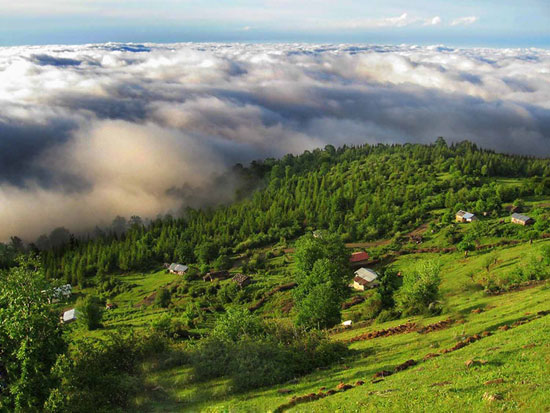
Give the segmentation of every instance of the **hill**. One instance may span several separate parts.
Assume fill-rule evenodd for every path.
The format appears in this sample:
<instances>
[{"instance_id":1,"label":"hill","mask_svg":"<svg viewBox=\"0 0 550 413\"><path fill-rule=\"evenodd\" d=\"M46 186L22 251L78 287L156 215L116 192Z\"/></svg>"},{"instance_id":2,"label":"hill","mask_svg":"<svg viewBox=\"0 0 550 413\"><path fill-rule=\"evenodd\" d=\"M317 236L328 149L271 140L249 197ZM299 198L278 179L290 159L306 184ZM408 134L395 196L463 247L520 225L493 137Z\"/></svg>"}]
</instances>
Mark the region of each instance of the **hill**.
<instances>
[{"instance_id":1,"label":"hill","mask_svg":"<svg viewBox=\"0 0 550 413\"><path fill-rule=\"evenodd\" d=\"M547 397L548 308L550 267L550 160L499 154L478 148L469 142L448 146L441 138L434 144L331 148L235 168L243 183L234 203L204 210L184 210L181 218L164 217L147 224L135 216L123 232L105 231L93 239L70 238L66 243L39 249L32 245L22 255L38 253L47 284L72 283L73 293L69 299L46 305L58 313L76 307L86 312L79 322L62 327L69 352L60 349L47 407L51 411L73 411L77 404L104 411L353 411L389 409L393 411L520 410L541 411L550 405ZM354 270L347 264L350 252L366 251L369 257L361 264L379 272L381 287L361 292L348 287ZM23 250L14 243L0 246L1 260L7 274L26 265L12 261ZM534 225L522 226L510 222L510 211L521 211L534 219ZM183 275L171 274L163 264L180 261L190 267ZM470 223L456 223L455 213L461 209L475 214L478 219ZM205 282L204 274L215 271L228 271L222 278ZM246 273L252 283L240 287L231 278ZM83 323L95 310L100 316L97 325ZM352 320L352 327L339 326L343 320Z\"/></svg>"}]
</instances>

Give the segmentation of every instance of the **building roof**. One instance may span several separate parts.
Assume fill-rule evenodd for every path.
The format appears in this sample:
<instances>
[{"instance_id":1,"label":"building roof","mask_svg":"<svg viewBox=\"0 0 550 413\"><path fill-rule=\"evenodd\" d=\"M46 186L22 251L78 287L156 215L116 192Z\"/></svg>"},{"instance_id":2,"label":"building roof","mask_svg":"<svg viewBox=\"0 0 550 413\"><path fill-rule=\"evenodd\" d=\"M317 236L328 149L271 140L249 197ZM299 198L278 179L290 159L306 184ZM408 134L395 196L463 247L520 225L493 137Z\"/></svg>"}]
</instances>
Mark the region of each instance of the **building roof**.
<instances>
[{"instance_id":1,"label":"building roof","mask_svg":"<svg viewBox=\"0 0 550 413\"><path fill-rule=\"evenodd\" d=\"M532 219L531 217L524 215L516 213L513 213L511 216L511 217L520 221L526 222L527 221Z\"/></svg>"},{"instance_id":2,"label":"building roof","mask_svg":"<svg viewBox=\"0 0 550 413\"><path fill-rule=\"evenodd\" d=\"M350 257L350 261L351 263L364 261L369 259L369 257L368 253L364 252L353 252Z\"/></svg>"},{"instance_id":3,"label":"building roof","mask_svg":"<svg viewBox=\"0 0 550 413\"><path fill-rule=\"evenodd\" d=\"M73 309L68 310L63 313L63 322L65 322L72 321L77 319L77 310L73 308Z\"/></svg>"},{"instance_id":4,"label":"building roof","mask_svg":"<svg viewBox=\"0 0 550 413\"><path fill-rule=\"evenodd\" d=\"M456 214L456 216L466 219L466 220L471 219L475 217L475 215L469 212L461 210L459 210Z\"/></svg>"},{"instance_id":5,"label":"building roof","mask_svg":"<svg viewBox=\"0 0 550 413\"><path fill-rule=\"evenodd\" d=\"M186 272L188 268L188 266L177 263L173 263L169 266L169 270L171 271L178 272Z\"/></svg>"},{"instance_id":6,"label":"building roof","mask_svg":"<svg viewBox=\"0 0 550 413\"><path fill-rule=\"evenodd\" d=\"M72 287L71 284L67 284L57 287L54 288L54 293L57 294L66 294L70 295L72 291Z\"/></svg>"},{"instance_id":7,"label":"building roof","mask_svg":"<svg viewBox=\"0 0 550 413\"><path fill-rule=\"evenodd\" d=\"M354 280L355 281L359 282L360 284L362 283L356 280L358 278L365 281L367 283L368 283L372 282L378 278L378 274L373 270L365 268L361 268L356 271L355 272L355 276L356 276Z\"/></svg>"},{"instance_id":8,"label":"building roof","mask_svg":"<svg viewBox=\"0 0 550 413\"><path fill-rule=\"evenodd\" d=\"M238 274L236 274L232 279L232 281L237 282L235 283L241 284L245 282L250 279L250 277L244 274L240 273Z\"/></svg>"}]
</instances>

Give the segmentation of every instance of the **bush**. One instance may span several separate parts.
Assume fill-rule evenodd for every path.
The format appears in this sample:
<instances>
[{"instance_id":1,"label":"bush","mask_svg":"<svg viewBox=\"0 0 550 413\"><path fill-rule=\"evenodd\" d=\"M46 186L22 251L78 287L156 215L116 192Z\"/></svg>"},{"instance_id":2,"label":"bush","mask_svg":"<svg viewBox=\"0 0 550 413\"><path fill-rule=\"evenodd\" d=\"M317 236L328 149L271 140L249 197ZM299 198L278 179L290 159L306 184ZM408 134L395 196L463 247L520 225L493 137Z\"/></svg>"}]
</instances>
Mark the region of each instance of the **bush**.
<instances>
[{"instance_id":1,"label":"bush","mask_svg":"<svg viewBox=\"0 0 550 413\"><path fill-rule=\"evenodd\" d=\"M196 381L228 376L234 389L240 391L283 382L300 375L306 374L319 367L326 366L340 359L347 354L347 346L340 342L333 342L325 335L317 331L296 330L291 324L275 323L265 324L256 316L241 308L229 309L227 314L219 318L210 336L197 344L190 356Z\"/></svg>"},{"instance_id":2,"label":"bush","mask_svg":"<svg viewBox=\"0 0 550 413\"><path fill-rule=\"evenodd\" d=\"M84 323L88 330L94 330L102 327L103 308L98 298L94 296L88 296L76 306L79 312L78 319L79 320Z\"/></svg>"},{"instance_id":3,"label":"bush","mask_svg":"<svg viewBox=\"0 0 550 413\"><path fill-rule=\"evenodd\" d=\"M171 294L169 290L165 288L160 288L157 292L154 304L159 307L163 308L167 308L170 304L171 300Z\"/></svg>"},{"instance_id":4,"label":"bush","mask_svg":"<svg viewBox=\"0 0 550 413\"><path fill-rule=\"evenodd\" d=\"M153 322L152 325L153 332L166 338L171 338L176 339L185 338L189 337L189 333L184 327L184 323L177 319L173 319L170 314L164 314Z\"/></svg>"},{"instance_id":5,"label":"bush","mask_svg":"<svg viewBox=\"0 0 550 413\"><path fill-rule=\"evenodd\" d=\"M53 370L53 374L59 381L59 386L52 391L46 404L45 411L59 413L98 412L116 412L129 411L134 397L140 392L143 387L142 379L139 374L139 363L148 355L166 350L166 342L156 337L109 335L104 339L84 339L74 343L70 357L64 356L59 358Z\"/></svg>"},{"instance_id":6,"label":"bush","mask_svg":"<svg viewBox=\"0 0 550 413\"><path fill-rule=\"evenodd\" d=\"M403 285L397 293L396 297L397 309L405 315L413 315L417 314L430 313L430 305L439 300L440 294L439 287L441 280L439 275L441 266L438 262L430 261L420 262L415 270L404 275Z\"/></svg>"},{"instance_id":7,"label":"bush","mask_svg":"<svg viewBox=\"0 0 550 413\"><path fill-rule=\"evenodd\" d=\"M377 323L382 323L395 320L399 318L400 318L401 314L397 311L394 309L387 309L380 312L376 320Z\"/></svg>"}]
</instances>

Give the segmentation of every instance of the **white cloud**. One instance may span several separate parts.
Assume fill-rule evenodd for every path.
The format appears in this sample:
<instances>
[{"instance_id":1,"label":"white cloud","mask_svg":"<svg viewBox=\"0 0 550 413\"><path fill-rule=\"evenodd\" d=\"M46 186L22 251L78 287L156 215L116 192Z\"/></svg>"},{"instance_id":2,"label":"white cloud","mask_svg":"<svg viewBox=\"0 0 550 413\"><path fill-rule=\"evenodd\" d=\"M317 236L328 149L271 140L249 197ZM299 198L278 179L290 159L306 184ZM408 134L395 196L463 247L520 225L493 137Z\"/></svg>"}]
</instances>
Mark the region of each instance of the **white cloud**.
<instances>
[{"instance_id":1,"label":"white cloud","mask_svg":"<svg viewBox=\"0 0 550 413\"><path fill-rule=\"evenodd\" d=\"M433 18L429 19L428 18L424 24L426 26L433 26L438 25L442 23L442 20L440 16L434 16Z\"/></svg>"},{"instance_id":2,"label":"white cloud","mask_svg":"<svg viewBox=\"0 0 550 413\"><path fill-rule=\"evenodd\" d=\"M380 18L353 19L338 21L327 22L322 26L326 27L348 29L369 29L395 27L403 27L418 23L421 19L410 17L408 13L402 13L401 15L392 17Z\"/></svg>"},{"instance_id":3,"label":"white cloud","mask_svg":"<svg viewBox=\"0 0 550 413\"><path fill-rule=\"evenodd\" d=\"M223 200L233 188L212 188L213 177L234 163L298 152L331 143L335 145L369 142L430 142L439 135L452 140L470 139L491 148L522 153L550 155L550 70L550 51L530 49L452 49L444 47L283 44L266 45L260 44L106 44L98 45L0 48L0 241L15 233L28 239L61 224L76 230L111 220L116 214L150 216L177 208L181 201L166 190L188 186L196 189L186 202L203 203L206 194ZM410 19L404 14L394 24Z\"/></svg>"},{"instance_id":4,"label":"white cloud","mask_svg":"<svg viewBox=\"0 0 550 413\"><path fill-rule=\"evenodd\" d=\"M466 16L468 17L463 17L457 18L451 21L451 26L470 25L477 22L480 18L476 16Z\"/></svg>"}]
</instances>

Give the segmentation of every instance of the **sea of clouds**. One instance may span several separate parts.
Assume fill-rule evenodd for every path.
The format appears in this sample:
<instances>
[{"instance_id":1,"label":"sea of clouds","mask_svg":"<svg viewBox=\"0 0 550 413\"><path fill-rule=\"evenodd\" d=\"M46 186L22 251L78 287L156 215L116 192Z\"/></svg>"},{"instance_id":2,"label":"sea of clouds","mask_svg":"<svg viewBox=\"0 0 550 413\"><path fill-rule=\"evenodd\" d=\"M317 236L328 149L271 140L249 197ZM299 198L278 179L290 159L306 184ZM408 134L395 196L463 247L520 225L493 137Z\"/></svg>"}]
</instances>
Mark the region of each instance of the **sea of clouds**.
<instances>
[{"instance_id":1,"label":"sea of clouds","mask_svg":"<svg viewBox=\"0 0 550 413\"><path fill-rule=\"evenodd\" d=\"M450 141L469 140L500 151L543 156L550 155L550 51L538 49L454 49L445 47L276 44L98 44L80 46L48 46L0 48L0 241L15 234L29 240L60 225L75 231L110 222L115 215L153 217L159 213L178 210L185 192L185 202L197 207L207 200L220 201L230 198L231 184L219 189L212 182L234 163L332 145L384 142L432 142L440 135Z\"/></svg>"}]
</instances>

